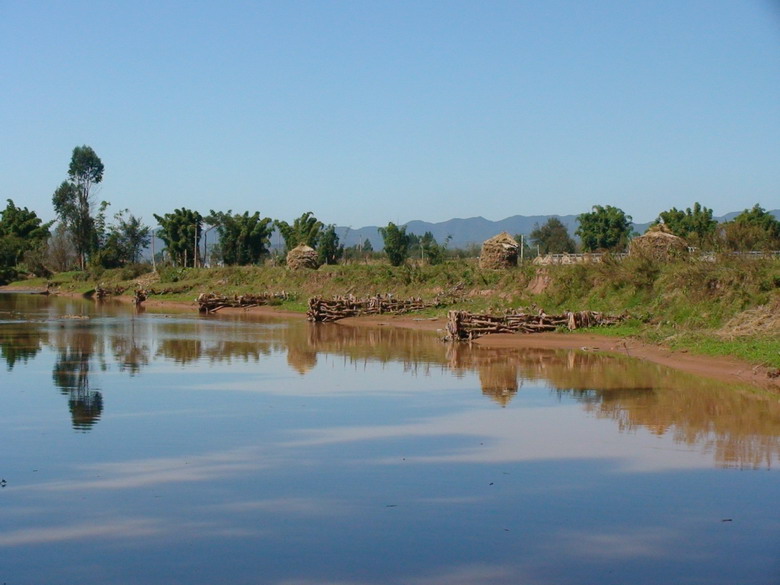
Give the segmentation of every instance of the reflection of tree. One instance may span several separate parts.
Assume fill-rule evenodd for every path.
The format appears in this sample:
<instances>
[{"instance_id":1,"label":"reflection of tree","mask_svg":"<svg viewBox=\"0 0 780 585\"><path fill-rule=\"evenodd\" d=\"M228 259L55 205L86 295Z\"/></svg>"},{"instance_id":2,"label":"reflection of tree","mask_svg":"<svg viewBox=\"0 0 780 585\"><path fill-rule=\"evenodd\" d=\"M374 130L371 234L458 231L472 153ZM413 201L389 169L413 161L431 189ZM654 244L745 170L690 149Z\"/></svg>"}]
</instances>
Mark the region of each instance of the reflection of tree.
<instances>
[{"instance_id":1,"label":"reflection of tree","mask_svg":"<svg viewBox=\"0 0 780 585\"><path fill-rule=\"evenodd\" d=\"M703 446L707 452L713 452L718 465L732 467L768 467L780 457L780 404L777 400L755 394L751 391L675 371L657 364L594 353L532 349L492 349L474 345L458 344L447 347L450 364L455 371L478 370L484 393L502 374L484 375L485 368L505 363L503 382L509 382L512 376L511 363L516 367L520 378L547 382L560 397L571 396L582 403L587 411L596 416L615 420L622 431L629 431L644 428L660 436L670 434L676 442Z\"/></svg>"},{"instance_id":2,"label":"reflection of tree","mask_svg":"<svg viewBox=\"0 0 780 585\"><path fill-rule=\"evenodd\" d=\"M163 356L172 359L177 363L184 364L194 362L200 359L202 352L202 342L198 339L163 339L160 343L157 350L157 356Z\"/></svg>"},{"instance_id":3,"label":"reflection of tree","mask_svg":"<svg viewBox=\"0 0 780 585\"><path fill-rule=\"evenodd\" d=\"M77 326L70 329L64 329L60 332L61 338L58 342L58 355L52 374L55 385L67 396L72 419L73 429L87 431L98 421L102 413L103 407L102 395L98 390L90 390L89 376L90 372L90 362L96 346L97 336L90 330L88 323L85 327Z\"/></svg>"},{"instance_id":4,"label":"reflection of tree","mask_svg":"<svg viewBox=\"0 0 780 585\"><path fill-rule=\"evenodd\" d=\"M315 367L317 363L317 353L316 349L317 343L317 327L307 327L306 329L300 328L294 328L290 329L286 340L287 350L287 363L302 376Z\"/></svg>"},{"instance_id":5,"label":"reflection of tree","mask_svg":"<svg viewBox=\"0 0 780 585\"><path fill-rule=\"evenodd\" d=\"M141 367L149 364L149 356L150 350L148 344L144 341L139 342L136 330L136 322L135 315L130 317L130 326L129 330L119 335L112 336L111 341L111 346L112 352L119 366L120 371L128 371L131 376L140 373Z\"/></svg>"},{"instance_id":6,"label":"reflection of tree","mask_svg":"<svg viewBox=\"0 0 780 585\"><path fill-rule=\"evenodd\" d=\"M6 362L7 370L11 371L18 362L26 363L40 352L48 337L47 332L36 324L25 322L18 324L10 324L0 325L0 357Z\"/></svg>"},{"instance_id":7,"label":"reflection of tree","mask_svg":"<svg viewBox=\"0 0 780 585\"><path fill-rule=\"evenodd\" d=\"M511 399L518 391L519 386L518 381L518 372L517 365L511 361L502 360L497 362L488 362L482 365L478 368L479 376L483 394L490 397L502 406L507 406Z\"/></svg>"}]
</instances>

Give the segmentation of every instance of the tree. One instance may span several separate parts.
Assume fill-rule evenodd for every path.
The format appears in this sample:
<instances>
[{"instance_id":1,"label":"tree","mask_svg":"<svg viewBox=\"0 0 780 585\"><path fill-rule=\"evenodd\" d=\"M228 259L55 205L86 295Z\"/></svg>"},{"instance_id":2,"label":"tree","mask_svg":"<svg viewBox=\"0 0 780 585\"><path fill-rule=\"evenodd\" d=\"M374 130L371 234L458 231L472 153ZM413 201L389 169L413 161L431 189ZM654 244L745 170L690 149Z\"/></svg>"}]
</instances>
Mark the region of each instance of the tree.
<instances>
[{"instance_id":1,"label":"tree","mask_svg":"<svg viewBox=\"0 0 780 585\"><path fill-rule=\"evenodd\" d=\"M105 227L104 211L105 207L101 205L101 211L97 214L96 229L100 243L99 249L91 261L105 268L114 268L123 266L130 263L136 263L140 260L141 252L151 242L150 228L142 223L141 219L136 217L126 209L116 213L114 217L116 224Z\"/></svg>"},{"instance_id":2,"label":"tree","mask_svg":"<svg viewBox=\"0 0 780 585\"><path fill-rule=\"evenodd\" d=\"M427 231L421 237L413 234L409 234L409 255L413 257L419 257L432 265L440 264L444 261L446 245L439 245L431 231Z\"/></svg>"},{"instance_id":3,"label":"tree","mask_svg":"<svg viewBox=\"0 0 780 585\"><path fill-rule=\"evenodd\" d=\"M258 263L268 252L273 225L271 218L261 218L259 212L249 215L248 210L242 214L232 214L231 209L226 213L212 211L206 220L210 225L215 225L220 236L220 248L222 260L226 265L246 265Z\"/></svg>"},{"instance_id":4,"label":"tree","mask_svg":"<svg viewBox=\"0 0 780 585\"><path fill-rule=\"evenodd\" d=\"M0 212L0 239L2 243L3 253L0 259L0 266L12 267L19 263L25 252L43 247L50 234L50 228L53 222L43 223L36 213L25 208L16 207L12 200L8 198L6 209Z\"/></svg>"},{"instance_id":5,"label":"tree","mask_svg":"<svg viewBox=\"0 0 780 585\"><path fill-rule=\"evenodd\" d=\"M288 252L297 246L302 244L310 247L316 249L324 226L322 222L318 221L312 212L305 212L290 225L284 221L276 221L275 224L281 233L285 241L285 247Z\"/></svg>"},{"instance_id":6,"label":"tree","mask_svg":"<svg viewBox=\"0 0 780 585\"><path fill-rule=\"evenodd\" d=\"M140 261L142 252L151 243L151 228L143 224L142 219L135 216L126 209L115 215L116 224L111 230L117 234L120 245L122 251L123 261L129 263L136 263Z\"/></svg>"},{"instance_id":7,"label":"tree","mask_svg":"<svg viewBox=\"0 0 780 585\"><path fill-rule=\"evenodd\" d=\"M370 239L366 238L363 243L362 246L362 251L365 252L372 252L374 251Z\"/></svg>"},{"instance_id":8,"label":"tree","mask_svg":"<svg viewBox=\"0 0 780 585\"><path fill-rule=\"evenodd\" d=\"M753 208L744 210L731 221L721 225L721 235L727 248L735 250L757 250L780 249L780 221L756 203Z\"/></svg>"},{"instance_id":9,"label":"tree","mask_svg":"<svg viewBox=\"0 0 780 585\"><path fill-rule=\"evenodd\" d=\"M181 208L162 216L153 214L161 227L157 235L165 242L167 251L174 265L186 267L197 266L199 261L199 244L202 232L202 225L203 219L200 213L185 208Z\"/></svg>"},{"instance_id":10,"label":"tree","mask_svg":"<svg viewBox=\"0 0 780 585\"><path fill-rule=\"evenodd\" d=\"M632 234L631 223L632 218L624 213L621 209L608 205L604 206L594 206L591 212L580 214L577 219L579 226L575 233L582 241L583 249L587 251L602 250L624 250Z\"/></svg>"},{"instance_id":11,"label":"tree","mask_svg":"<svg viewBox=\"0 0 780 585\"><path fill-rule=\"evenodd\" d=\"M378 228L384 242L384 250L392 266L400 266L409 256L410 237L406 232L406 227L398 227L392 221L384 228Z\"/></svg>"},{"instance_id":12,"label":"tree","mask_svg":"<svg viewBox=\"0 0 780 585\"><path fill-rule=\"evenodd\" d=\"M318 251L318 260L320 264L328 264L330 265L337 264L344 254L344 246L340 244L339 236L336 232L335 225L331 224L325 228L320 235Z\"/></svg>"},{"instance_id":13,"label":"tree","mask_svg":"<svg viewBox=\"0 0 780 585\"><path fill-rule=\"evenodd\" d=\"M46 257L46 262L54 272L62 272L73 269L79 260L78 256L67 228L63 223L58 223L48 241L45 257Z\"/></svg>"},{"instance_id":14,"label":"tree","mask_svg":"<svg viewBox=\"0 0 780 585\"><path fill-rule=\"evenodd\" d=\"M692 209L688 208L684 211L674 208L660 213L658 217L652 224L656 225L662 223L668 227L673 234L686 239L689 243L699 246L711 244L717 228L717 221L713 219L712 209L706 208L696 201Z\"/></svg>"},{"instance_id":15,"label":"tree","mask_svg":"<svg viewBox=\"0 0 780 585\"><path fill-rule=\"evenodd\" d=\"M540 254L550 254L573 253L576 248L576 244L569 234L565 225L556 217L550 217L543 226L536 225L530 236L532 243L537 246Z\"/></svg>"},{"instance_id":16,"label":"tree","mask_svg":"<svg viewBox=\"0 0 780 585\"><path fill-rule=\"evenodd\" d=\"M92 188L103 180L104 165L93 149L87 145L74 148L68 172L68 180L63 182L53 194L53 206L60 220L67 228L70 233L79 258L81 268L84 269L88 257L97 247L95 220L92 216Z\"/></svg>"}]
</instances>

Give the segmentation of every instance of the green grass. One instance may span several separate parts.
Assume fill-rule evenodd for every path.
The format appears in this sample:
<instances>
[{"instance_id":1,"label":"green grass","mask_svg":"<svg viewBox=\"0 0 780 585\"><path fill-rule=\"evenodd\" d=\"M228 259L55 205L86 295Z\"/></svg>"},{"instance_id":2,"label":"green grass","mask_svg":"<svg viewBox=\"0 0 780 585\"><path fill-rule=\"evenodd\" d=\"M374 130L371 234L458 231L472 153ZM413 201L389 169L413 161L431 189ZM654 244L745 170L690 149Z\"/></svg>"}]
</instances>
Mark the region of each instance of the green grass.
<instances>
[{"instance_id":1,"label":"green grass","mask_svg":"<svg viewBox=\"0 0 780 585\"><path fill-rule=\"evenodd\" d=\"M202 291L231 294L288 292L292 298L281 305L283 309L304 312L310 297L352 294L358 297L391 293L400 298L420 297L432 301L439 293L457 293L457 302L448 306L426 310L426 316L442 316L451 308L478 312L498 312L520 308L543 309L549 313L586 309L631 315L632 319L619 327L589 330L593 333L615 336L630 336L710 355L732 355L754 363L780 367L780 331L770 331L753 337L726 341L720 331L732 317L756 306L780 302L780 259L746 260L723 258L714 263L695 261L658 262L644 257L633 257L622 261L609 260L598 264L537 267L529 264L506 270L481 270L473 259L452 260L436 266L409 264L397 267L382 263L323 266L318 270L293 272L278 266L189 269L166 267L159 270L160 281L152 284L153 289L170 291L158 298L179 301L193 301ZM71 272L54 275L49 282L65 292L84 293L101 283L133 289L138 278L145 278L138 266L95 273ZM529 286L540 273L549 277L550 285L540 294L530 293ZM44 278L14 283L28 287L46 287Z\"/></svg>"}]
</instances>

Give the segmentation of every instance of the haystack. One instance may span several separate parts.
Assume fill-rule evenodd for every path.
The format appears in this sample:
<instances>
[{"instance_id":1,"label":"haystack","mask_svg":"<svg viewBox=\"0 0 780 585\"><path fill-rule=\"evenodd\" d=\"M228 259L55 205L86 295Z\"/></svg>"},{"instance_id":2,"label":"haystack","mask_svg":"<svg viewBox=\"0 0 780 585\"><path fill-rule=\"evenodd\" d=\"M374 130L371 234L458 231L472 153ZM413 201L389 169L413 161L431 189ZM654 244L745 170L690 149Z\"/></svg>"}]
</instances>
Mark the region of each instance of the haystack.
<instances>
[{"instance_id":1,"label":"haystack","mask_svg":"<svg viewBox=\"0 0 780 585\"><path fill-rule=\"evenodd\" d=\"M519 245L507 232L503 232L487 240L483 243L479 260L479 264L481 268L494 269L499 269L517 266Z\"/></svg>"},{"instance_id":2,"label":"haystack","mask_svg":"<svg viewBox=\"0 0 780 585\"><path fill-rule=\"evenodd\" d=\"M636 254L648 256L660 260L664 260L682 255L688 252L688 243L683 239L673 234L665 224L658 224L650 227L644 235L633 239L630 244L630 254Z\"/></svg>"},{"instance_id":3,"label":"haystack","mask_svg":"<svg viewBox=\"0 0 780 585\"><path fill-rule=\"evenodd\" d=\"M296 270L304 268L313 269L317 269L319 265L318 263L317 252L312 248L303 244L302 244L291 250L287 255L286 262L288 267L293 270Z\"/></svg>"}]
</instances>

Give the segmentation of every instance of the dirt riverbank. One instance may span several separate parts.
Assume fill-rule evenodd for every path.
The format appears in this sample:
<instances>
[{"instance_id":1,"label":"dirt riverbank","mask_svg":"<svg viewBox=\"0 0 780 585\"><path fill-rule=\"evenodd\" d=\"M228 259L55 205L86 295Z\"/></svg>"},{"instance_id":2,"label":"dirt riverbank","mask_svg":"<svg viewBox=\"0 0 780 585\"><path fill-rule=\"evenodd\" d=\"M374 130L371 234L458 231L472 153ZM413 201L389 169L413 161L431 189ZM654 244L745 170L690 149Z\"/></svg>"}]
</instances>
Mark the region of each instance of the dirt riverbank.
<instances>
[{"instance_id":1,"label":"dirt riverbank","mask_svg":"<svg viewBox=\"0 0 780 585\"><path fill-rule=\"evenodd\" d=\"M728 357L714 357L692 354L685 351L675 351L663 346L650 344L631 338L622 338L582 333L540 333L527 335L511 334L500 334L486 336L472 342L486 347L568 349L619 354L656 363L703 377L734 383L750 384L780 393L780 378L769 377L770 371L766 368ZM438 331L444 336L446 321L443 317L431 318L408 315L373 315L348 318L337 322L342 326L398 327L429 331ZM268 306L260 306L247 309L222 309L219 314L263 315L299 319L305 319L305 314ZM197 302L191 302L150 299L144 302L144 307L158 310L197 311ZM0 288L10 292L40 292L7 287ZM113 297L124 302L131 302L131 296Z\"/></svg>"}]
</instances>

